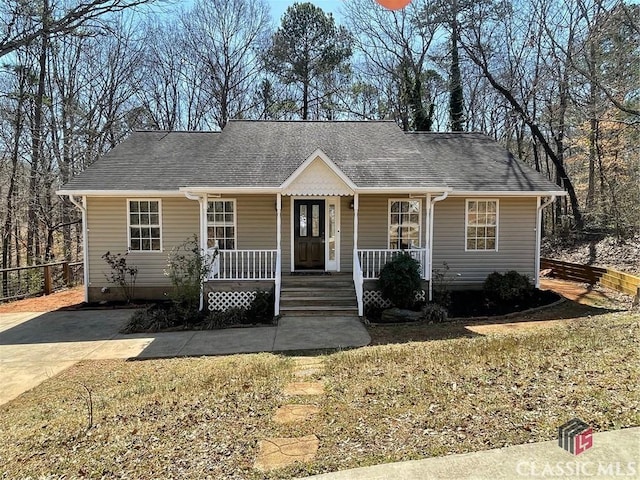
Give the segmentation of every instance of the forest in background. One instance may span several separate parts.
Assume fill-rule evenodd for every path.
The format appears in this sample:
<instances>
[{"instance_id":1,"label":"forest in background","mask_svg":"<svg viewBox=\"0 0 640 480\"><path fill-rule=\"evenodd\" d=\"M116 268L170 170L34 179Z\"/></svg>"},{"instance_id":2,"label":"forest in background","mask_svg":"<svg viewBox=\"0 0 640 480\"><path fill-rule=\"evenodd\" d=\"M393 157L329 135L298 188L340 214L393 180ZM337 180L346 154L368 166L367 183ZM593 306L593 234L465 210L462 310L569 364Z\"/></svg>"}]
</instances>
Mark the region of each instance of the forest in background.
<instances>
[{"instance_id":1,"label":"forest in background","mask_svg":"<svg viewBox=\"0 0 640 480\"><path fill-rule=\"evenodd\" d=\"M299 3L288 8L281 19L272 19L265 0L196 0L188 4L163 0L6 0L0 7L0 218L2 229L2 268L81 258L81 218L75 206L54 191L137 129L188 130L221 130L229 119L394 119L403 130L479 131L487 134L570 193L546 213L545 226L548 234L571 235L593 231L627 239L640 231L640 6L633 2L598 0L415 0L402 11L387 11L371 0L345 0L340 23L311 3Z\"/></svg>"}]
</instances>

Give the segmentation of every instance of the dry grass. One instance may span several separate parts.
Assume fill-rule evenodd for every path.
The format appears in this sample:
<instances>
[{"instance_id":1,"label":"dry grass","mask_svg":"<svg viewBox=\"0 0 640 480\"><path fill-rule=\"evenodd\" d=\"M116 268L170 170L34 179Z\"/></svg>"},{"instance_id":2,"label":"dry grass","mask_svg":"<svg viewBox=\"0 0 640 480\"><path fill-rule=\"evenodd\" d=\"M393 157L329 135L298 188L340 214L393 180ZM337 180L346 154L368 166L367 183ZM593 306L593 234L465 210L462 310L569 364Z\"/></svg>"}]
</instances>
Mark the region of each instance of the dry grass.
<instances>
[{"instance_id":1,"label":"dry grass","mask_svg":"<svg viewBox=\"0 0 640 480\"><path fill-rule=\"evenodd\" d=\"M47 474L68 477L143 478L265 478L252 468L258 440L267 437L289 437L317 434L321 445L315 461L273 472L269 478L285 478L373 464L479 450L554 438L558 425L577 415L599 431L640 425L640 354L637 347L640 337L640 314L614 313L590 316L577 309L573 320L547 328L528 329L448 339L406 343L393 343L393 326L386 332L383 345L325 355L325 396L284 398L283 386L292 379L293 362L287 357L267 354L195 359L86 363L74 367L0 409L0 470L7 479ZM321 414L303 424L279 425L271 420L277 407L286 403L308 403L320 406ZM95 426L86 432L87 413L79 383L86 385L94 392ZM399 342L407 342L398 326Z\"/></svg>"}]
</instances>

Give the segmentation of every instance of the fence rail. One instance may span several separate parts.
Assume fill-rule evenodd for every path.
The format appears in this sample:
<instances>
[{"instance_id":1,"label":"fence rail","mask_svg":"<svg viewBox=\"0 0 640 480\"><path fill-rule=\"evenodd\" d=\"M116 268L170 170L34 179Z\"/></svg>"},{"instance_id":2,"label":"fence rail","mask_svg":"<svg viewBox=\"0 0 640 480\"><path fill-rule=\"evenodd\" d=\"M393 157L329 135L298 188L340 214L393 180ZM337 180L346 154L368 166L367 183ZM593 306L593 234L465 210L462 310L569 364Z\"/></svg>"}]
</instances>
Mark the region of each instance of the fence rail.
<instances>
[{"instance_id":1,"label":"fence rail","mask_svg":"<svg viewBox=\"0 0 640 480\"><path fill-rule=\"evenodd\" d=\"M62 288L83 284L83 262L58 262L25 267L17 267L5 269L0 269L0 301L6 301L44 294L48 295Z\"/></svg>"},{"instance_id":2,"label":"fence rail","mask_svg":"<svg viewBox=\"0 0 640 480\"><path fill-rule=\"evenodd\" d=\"M592 284L599 283L603 286L630 295L640 295L640 277L635 276L611 269L571 263L545 258L541 258L540 270L551 269L556 277L563 279Z\"/></svg>"}]
</instances>

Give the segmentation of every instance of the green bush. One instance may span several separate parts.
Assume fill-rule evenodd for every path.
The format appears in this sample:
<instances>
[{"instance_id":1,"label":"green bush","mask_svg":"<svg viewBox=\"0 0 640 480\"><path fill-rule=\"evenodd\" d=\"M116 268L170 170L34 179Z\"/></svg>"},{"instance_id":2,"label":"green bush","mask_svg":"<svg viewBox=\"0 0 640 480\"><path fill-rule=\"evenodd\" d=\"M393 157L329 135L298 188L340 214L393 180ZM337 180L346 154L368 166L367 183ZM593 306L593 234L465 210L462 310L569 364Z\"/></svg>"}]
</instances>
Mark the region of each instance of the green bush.
<instances>
[{"instance_id":1,"label":"green bush","mask_svg":"<svg viewBox=\"0 0 640 480\"><path fill-rule=\"evenodd\" d=\"M448 316L448 312L446 308L436 303L429 303L424 305L421 310L423 314L424 321L428 322L437 323L445 322Z\"/></svg>"},{"instance_id":2,"label":"green bush","mask_svg":"<svg viewBox=\"0 0 640 480\"><path fill-rule=\"evenodd\" d=\"M201 288L213 259L206 256L201 250L196 236L193 236L171 250L168 256L168 261L165 274L170 278L173 288L170 296L177 311L177 316L188 324L200 319L199 309L200 303Z\"/></svg>"},{"instance_id":3,"label":"green bush","mask_svg":"<svg viewBox=\"0 0 640 480\"><path fill-rule=\"evenodd\" d=\"M246 319L247 323L269 324L273 323L275 312L275 299L273 290L267 291L257 291L255 296L248 308L246 312Z\"/></svg>"},{"instance_id":4,"label":"green bush","mask_svg":"<svg viewBox=\"0 0 640 480\"><path fill-rule=\"evenodd\" d=\"M215 310L210 312L207 317L205 329L219 329L229 327L235 325L247 324L247 309L240 307L232 307L222 311Z\"/></svg>"},{"instance_id":5,"label":"green bush","mask_svg":"<svg viewBox=\"0 0 640 480\"><path fill-rule=\"evenodd\" d=\"M484 282L483 287L484 293L488 301L498 305L515 304L530 297L534 291L534 287L529 278L515 271L509 271L503 274L496 272L491 273Z\"/></svg>"},{"instance_id":6,"label":"green bush","mask_svg":"<svg viewBox=\"0 0 640 480\"><path fill-rule=\"evenodd\" d=\"M127 265L127 256L129 252L122 254L118 253L112 254L108 251L101 256L109 266L111 270L109 274L105 276L109 282L119 287L127 303L131 302L135 295L135 285L138 273L138 267Z\"/></svg>"},{"instance_id":7,"label":"green bush","mask_svg":"<svg viewBox=\"0 0 640 480\"><path fill-rule=\"evenodd\" d=\"M382 268L378 281L378 287L385 298L392 302L393 305L399 308L411 308L415 303L416 292L421 288L420 264L407 253L403 253L396 256Z\"/></svg>"}]
</instances>

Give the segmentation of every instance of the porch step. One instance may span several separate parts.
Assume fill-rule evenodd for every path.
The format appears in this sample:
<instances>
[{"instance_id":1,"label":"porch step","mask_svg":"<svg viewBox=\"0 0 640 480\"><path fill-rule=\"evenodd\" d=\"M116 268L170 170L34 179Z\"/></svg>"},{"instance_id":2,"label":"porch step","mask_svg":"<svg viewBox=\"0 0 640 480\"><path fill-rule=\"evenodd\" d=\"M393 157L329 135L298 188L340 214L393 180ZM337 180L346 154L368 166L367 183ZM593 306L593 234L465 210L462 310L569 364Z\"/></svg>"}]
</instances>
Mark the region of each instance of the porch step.
<instances>
[{"instance_id":1,"label":"porch step","mask_svg":"<svg viewBox=\"0 0 640 480\"><path fill-rule=\"evenodd\" d=\"M322 307L331 306L350 307L354 305L354 297L329 298L325 297L301 297L281 296L281 304L286 306L293 305L309 307L314 306Z\"/></svg>"},{"instance_id":2,"label":"porch step","mask_svg":"<svg viewBox=\"0 0 640 480\"><path fill-rule=\"evenodd\" d=\"M331 275L301 275L283 276L282 281L280 303L280 310L282 314L292 316L338 316L347 315L351 316L358 315L357 302L352 278L350 274L333 274Z\"/></svg>"},{"instance_id":3,"label":"porch step","mask_svg":"<svg viewBox=\"0 0 640 480\"><path fill-rule=\"evenodd\" d=\"M290 316L358 316L358 310L357 306L351 307L327 306L293 306L287 307L281 305L280 310L282 314Z\"/></svg>"}]
</instances>

